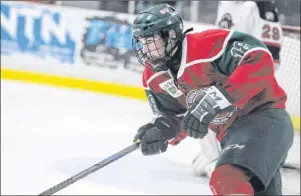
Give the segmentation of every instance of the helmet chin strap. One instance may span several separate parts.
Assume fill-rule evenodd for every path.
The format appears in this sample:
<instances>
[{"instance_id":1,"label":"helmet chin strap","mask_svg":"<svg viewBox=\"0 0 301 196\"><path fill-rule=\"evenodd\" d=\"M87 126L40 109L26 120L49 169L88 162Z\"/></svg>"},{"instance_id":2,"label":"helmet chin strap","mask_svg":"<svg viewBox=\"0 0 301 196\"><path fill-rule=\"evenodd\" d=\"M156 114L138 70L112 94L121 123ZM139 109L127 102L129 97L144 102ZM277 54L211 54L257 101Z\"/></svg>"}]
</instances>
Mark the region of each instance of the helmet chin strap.
<instances>
[{"instance_id":1,"label":"helmet chin strap","mask_svg":"<svg viewBox=\"0 0 301 196\"><path fill-rule=\"evenodd\" d=\"M193 31L193 28L190 28L183 32L181 39L177 40L173 38L169 38L170 42L168 43L172 43L173 40L175 43L175 44L170 51L168 55L169 57L169 58L166 63L168 68L172 71L174 75L176 75L179 69L181 61L182 53L182 42L185 37L185 36L188 32Z\"/></svg>"},{"instance_id":2,"label":"helmet chin strap","mask_svg":"<svg viewBox=\"0 0 301 196\"><path fill-rule=\"evenodd\" d=\"M169 68L175 76L176 75L179 69L181 60L182 52L182 42L188 32L193 30L193 28L189 28L183 33L180 39L176 39L176 36L172 37L170 36L163 38L166 44L165 53L165 57L155 60L154 59L151 63L152 67L155 71L167 71Z\"/></svg>"}]
</instances>

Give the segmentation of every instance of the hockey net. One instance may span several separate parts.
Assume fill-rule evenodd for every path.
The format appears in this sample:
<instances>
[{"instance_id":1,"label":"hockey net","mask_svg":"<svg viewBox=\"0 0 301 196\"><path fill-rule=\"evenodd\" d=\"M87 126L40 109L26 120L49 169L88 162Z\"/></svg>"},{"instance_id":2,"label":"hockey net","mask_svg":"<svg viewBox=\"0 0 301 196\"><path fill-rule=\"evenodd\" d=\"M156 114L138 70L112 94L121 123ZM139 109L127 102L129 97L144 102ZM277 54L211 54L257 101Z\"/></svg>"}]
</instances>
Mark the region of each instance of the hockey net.
<instances>
[{"instance_id":1,"label":"hockey net","mask_svg":"<svg viewBox=\"0 0 301 196\"><path fill-rule=\"evenodd\" d=\"M284 166L300 170L300 65L300 27L283 26L283 36L284 34L280 56L281 63L279 68L276 73L276 77L281 87L288 93L287 109L292 117L294 123L295 131L295 136L293 145L289 152L288 157Z\"/></svg>"}]
</instances>

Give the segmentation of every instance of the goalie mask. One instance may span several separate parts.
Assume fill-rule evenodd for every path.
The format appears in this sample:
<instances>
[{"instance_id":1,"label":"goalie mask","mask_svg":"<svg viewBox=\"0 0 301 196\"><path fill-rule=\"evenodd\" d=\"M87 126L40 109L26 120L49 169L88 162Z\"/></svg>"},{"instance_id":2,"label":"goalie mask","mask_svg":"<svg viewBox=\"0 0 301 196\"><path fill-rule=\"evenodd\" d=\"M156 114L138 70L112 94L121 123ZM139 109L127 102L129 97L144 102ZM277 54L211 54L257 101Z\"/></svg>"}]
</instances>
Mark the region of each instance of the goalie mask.
<instances>
[{"instance_id":1,"label":"goalie mask","mask_svg":"<svg viewBox=\"0 0 301 196\"><path fill-rule=\"evenodd\" d=\"M183 24L182 20L180 16L172 7L167 4L161 4L149 8L139 13L139 14L134 21L133 26L133 48L136 53L136 57L141 64L148 66L152 69L156 71L160 71L169 69L172 63L173 56L177 56L176 53L182 42L182 38Z\"/></svg>"}]
</instances>

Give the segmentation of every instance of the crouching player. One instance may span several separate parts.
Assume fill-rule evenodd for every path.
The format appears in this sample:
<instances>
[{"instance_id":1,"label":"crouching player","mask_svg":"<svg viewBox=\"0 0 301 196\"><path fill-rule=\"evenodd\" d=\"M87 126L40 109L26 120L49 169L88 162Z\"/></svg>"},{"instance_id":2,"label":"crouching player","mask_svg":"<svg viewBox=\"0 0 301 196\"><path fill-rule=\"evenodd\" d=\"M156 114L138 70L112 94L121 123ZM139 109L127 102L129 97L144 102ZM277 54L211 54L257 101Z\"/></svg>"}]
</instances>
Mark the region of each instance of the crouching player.
<instances>
[{"instance_id":1,"label":"crouching player","mask_svg":"<svg viewBox=\"0 0 301 196\"><path fill-rule=\"evenodd\" d=\"M223 29L211 29L200 32L189 29L183 32L183 22L178 13L168 4L161 4L149 8L139 13L133 24L133 45L138 59L145 67L142 77L142 81L153 112L156 116L154 120L140 127L133 140L141 139L140 147L143 155L152 155L165 152L170 144L177 144L188 135L196 139L204 138L208 134L208 130L214 132L221 146L222 151L212 173L209 186L215 195L231 195L235 194L244 195L282 195L282 190L280 169L292 144L294 135L292 122L285 108L287 96L283 89L278 85L274 75L274 67L272 55L264 44L257 39L245 33ZM212 147L208 145L208 149Z\"/></svg>"}]
</instances>

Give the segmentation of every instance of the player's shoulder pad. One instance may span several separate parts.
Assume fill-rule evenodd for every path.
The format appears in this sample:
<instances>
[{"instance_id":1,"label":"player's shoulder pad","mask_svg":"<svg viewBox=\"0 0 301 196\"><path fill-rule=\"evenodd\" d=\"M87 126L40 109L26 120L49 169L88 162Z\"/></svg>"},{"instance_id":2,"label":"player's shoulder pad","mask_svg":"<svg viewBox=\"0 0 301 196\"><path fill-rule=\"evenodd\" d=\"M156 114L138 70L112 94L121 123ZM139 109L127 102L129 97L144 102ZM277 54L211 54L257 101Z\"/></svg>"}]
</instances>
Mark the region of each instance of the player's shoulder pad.
<instances>
[{"instance_id":1,"label":"player's shoulder pad","mask_svg":"<svg viewBox=\"0 0 301 196\"><path fill-rule=\"evenodd\" d=\"M209 62L213 61L219 57L223 52L226 46L228 41L233 32L227 29L215 28L213 29L209 29L204 31L196 32L195 31L187 33L183 42L183 51L182 64L194 64L200 62Z\"/></svg>"},{"instance_id":2,"label":"player's shoulder pad","mask_svg":"<svg viewBox=\"0 0 301 196\"><path fill-rule=\"evenodd\" d=\"M257 1L255 2L258 8L260 17L261 18L264 20L270 21L273 22L279 22L278 11L277 7L276 6L275 2L271 1Z\"/></svg>"}]
</instances>

